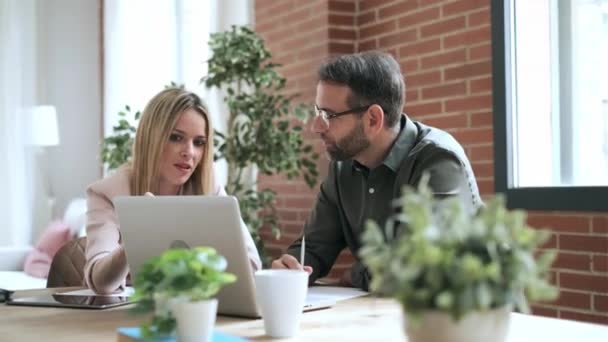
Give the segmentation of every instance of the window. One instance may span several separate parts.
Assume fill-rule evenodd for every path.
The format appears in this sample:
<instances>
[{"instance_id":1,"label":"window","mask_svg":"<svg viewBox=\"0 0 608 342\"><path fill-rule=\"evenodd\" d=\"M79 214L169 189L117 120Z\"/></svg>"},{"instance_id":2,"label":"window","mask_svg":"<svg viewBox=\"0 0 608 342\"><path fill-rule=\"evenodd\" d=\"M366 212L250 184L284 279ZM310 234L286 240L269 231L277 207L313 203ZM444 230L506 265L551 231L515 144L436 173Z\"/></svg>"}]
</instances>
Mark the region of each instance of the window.
<instances>
[{"instance_id":1,"label":"window","mask_svg":"<svg viewBox=\"0 0 608 342\"><path fill-rule=\"evenodd\" d=\"M495 180L497 192L506 192L509 206L530 209L555 210L608 210L608 62L608 0L492 0L494 108Z\"/></svg>"}]
</instances>

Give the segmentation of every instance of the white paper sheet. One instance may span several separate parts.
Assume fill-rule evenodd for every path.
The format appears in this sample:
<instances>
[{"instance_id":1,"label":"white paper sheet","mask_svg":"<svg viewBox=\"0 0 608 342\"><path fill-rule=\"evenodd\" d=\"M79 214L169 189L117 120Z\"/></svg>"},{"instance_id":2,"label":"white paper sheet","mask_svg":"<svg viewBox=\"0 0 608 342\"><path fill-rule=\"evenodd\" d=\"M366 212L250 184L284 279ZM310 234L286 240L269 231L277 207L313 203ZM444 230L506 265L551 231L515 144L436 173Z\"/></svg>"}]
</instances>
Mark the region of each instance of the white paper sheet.
<instances>
[{"instance_id":1,"label":"white paper sheet","mask_svg":"<svg viewBox=\"0 0 608 342\"><path fill-rule=\"evenodd\" d=\"M307 298L322 299L326 300L339 301L346 300L352 298L368 295L368 292L355 288L346 287L328 286L313 286L308 288L308 293Z\"/></svg>"},{"instance_id":2,"label":"white paper sheet","mask_svg":"<svg viewBox=\"0 0 608 342\"><path fill-rule=\"evenodd\" d=\"M42 289L46 288L47 278L36 278L28 275L21 271L0 271L0 288L13 291L35 289Z\"/></svg>"},{"instance_id":3,"label":"white paper sheet","mask_svg":"<svg viewBox=\"0 0 608 342\"><path fill-rule=\"evenodd\" d=\"M64 295L85 296L96 296L94 295L100 296L94 292L90 289L84 289L82 290L77 290L73 291L61 292L60 294ZM131 296L134 292L133 288L128 286L121 292L105 295L102 296L121 297L127 297Z\"/></svg>"}]
</instances>

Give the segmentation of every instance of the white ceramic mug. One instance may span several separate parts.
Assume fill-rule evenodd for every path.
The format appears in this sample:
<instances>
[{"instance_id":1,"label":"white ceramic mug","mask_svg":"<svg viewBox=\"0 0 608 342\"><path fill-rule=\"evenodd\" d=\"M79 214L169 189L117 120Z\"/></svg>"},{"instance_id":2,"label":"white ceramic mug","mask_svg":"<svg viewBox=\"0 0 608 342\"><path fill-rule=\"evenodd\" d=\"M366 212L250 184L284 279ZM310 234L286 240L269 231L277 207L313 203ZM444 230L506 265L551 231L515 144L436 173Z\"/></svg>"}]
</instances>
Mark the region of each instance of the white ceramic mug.
<instances>
[{"instance_id":1,"label":"white ceramic mug","mask_svg":"<svg viewBox=\"0 0 608 342\"><path fill-rule=\"evenodd\" d=\"M308 287L308 272L297 270L270 270L260 270L255 273L256 293L256 299L263 318L266 335L273 337L290 337L295 335L299 327L300 321L304 306Z\"/></svg>"}]
</instances>

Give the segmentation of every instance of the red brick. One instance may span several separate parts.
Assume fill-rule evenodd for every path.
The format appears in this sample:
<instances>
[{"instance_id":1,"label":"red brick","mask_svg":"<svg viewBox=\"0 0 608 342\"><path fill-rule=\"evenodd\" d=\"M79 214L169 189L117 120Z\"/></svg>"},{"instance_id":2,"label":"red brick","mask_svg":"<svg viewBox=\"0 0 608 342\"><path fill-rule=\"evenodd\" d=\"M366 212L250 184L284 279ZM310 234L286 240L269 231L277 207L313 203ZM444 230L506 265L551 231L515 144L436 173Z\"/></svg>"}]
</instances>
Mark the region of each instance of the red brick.
<instances>
[{"instance_id":1,"label":"red brick","mask_svg":"<svg viewBox=\"0 0 608 342\"><path fill-rule=\"evenodd\" d=\"M440 83L441 79L441 71L426 71L428 72L423 72L406 74L405 80L407 85L411 87L419 87L434 84Z\"/></svg>"},{"instance_id":2,"label":"red brick","mask_svg":"<svg viewBox=\"0 0 608 342\"><path fill-rule=\"evenodd\" d=\"M440 15L439 7L433 7L423 10L419 11L400 17L398 23L400 28L411 28L418 25L422 23L427 23L434 20L439 19Z\"/></svg>"},{"instance_id":3,"label":"red brick","mask_svg":"<svg viewBox=\"0 0 608 342\"><path fill-rule=\"evenodd\" d=\"M493 160L494 154L494 150L492 145L487 145L489 146L475 146L470 148L469 157L472 161L478 161Z\"/></svg>"},{"instance_id":4,"label":"red brick","mask_svg":"<svg viewBox=\"0 0 608 342\"><path fill-rule=\"evenodd\" d=\"M399 1L395 4L390 6L384 7L379 10L379 17L382 18L388 18L388 17L410 12L414 10L419 6L418 1Z\"/></svg>"},{"instance_id":5,"label":"red brick","mask_svg":"<svg viewBox=\"0 0 608 342\"><path fill-rule=\"evenodd\" d=\"M492 92L492 78L491 76L489 77L484 77L477 79L471 80L469 81L471 94Z\"/></svg>"},{"instance_id":6,"label":"red brick","mask_svg":"<svg viewBox=\"0 0 608 342\"><path fill-rule=\"evenodd\" d=\"M567 269L581 271L591 271L591 255L587 254L580 254L566 253L560 251L553 265L554 268L563 269Z\"/></svg>"},{"instance_id":7,"label":"red brick","mask_svg":"<svg viewBox=\"0 0 608 342\"><path fill-rule=\"evenodd\" d=\"M475 176L478 177L492 177L494 174L494 166L493 162L476 162L472 164Z\"/></svg>"},{"instance_id":8,"label":"red brick","mask_svg":"<svg viewBox=\"0 0 608 342\"><path fill-rule=\"evenodd\" d=\"M359 43L359 51L363 52L366 51L374 50L378 48L378 43L377 39L369 39L371 40L364 41Z\"/></svg>"},{"instance_id":9,"label":"red brick","mask_svg":"<svg viewBox=\"0 0 608 342\"><path fill-rule=\"evenodd\" d=\"M549 229L560 232L570 232L585 233L589 232L589 217L579 216L555 215L538 214L535 212L529 212L528 220L528 224L535 227Z\"/></svg>"},{"instance_id":10,"label":"red brick","mask_svg":"<svg viewBox=\"0 0 608 342\"><path fill-rule=\"evenodd\" d=\"M608 315L604 316L593 314L584 313L576 312L572 311L560 310L560 318L579 321L595 323L600 324L608 324Z\"/></svg>"},{"instance_id":11,"label":"red brick","mask_svg":"<svg viewBox=\"0 0 608 342\"><path fill-rule=\"evenodd\" d=\"M359 1L359 11L362 12L369 11L367 10L373 9L375 10L390 2L391 1L383 0L365 0L363 1Z\"/></svg>"},{"instance_id":12,"label":"red brick","mask_svg":"<svg viewBox=\"0 0 608 342\"><path fill-rule=\"evenodd\" d=\"M587 274L560 272L559 277L559 283L561 288L568 289L572 289L584 291L599 292L605 293L608 292L608 277L604 276Z\"/></svg>"},{"instance_id":13,"label":"red brick","mask_svg":"<svg viewBox=\"0 0 608 342\"><path fill-rule=\"evenodd\" d=\"M422 89L422 99L424 100L451 97L466 94L466 82L458 82L456 83L446 84L428 87Z\"/></svg>"},{"instance_id":14,"label":"red brick","mask_svg":"<svg viewBox=\"0 0 608 342\"><path fill-rule=\"evenodd\" d=\"M447 66L453 64L463 64L466 60L466 49L459 49L455 50L441 53L422 58L421 61L421 65L422 69L435 68L441 66Z\"/></svg>"},{"instance_id":15,"label":"red brick","mask_svg":"<svg viewBox=\"0 0 608 342\"><path fill-rule=\"evenodd\" d=\"M608 256L604 255L599 255L595 254L597 255L593 255L592 261L593 267L593 271L596 272L604 272L604 273L608 272ZM606 280L607 282L608 280L608 275Z\"/></svg>"},{"instance_id":16,"label":"red brick","mask_svg":"<svg viewBox=\"0 0 608 342\"><path fill-rule=\"evenodd\" d=\"M414 102L419 100L419 89L407 89L406 92L406 96L405 100L407 104L410 101Z\"/></svg>"},{"instance_id":17,"label":"red brick","mask_svg":"<svg viewBox=\"0 0 608 342\"><path fill-rule=\"evenodd\" d=\"M367 13L361 14L357 16L357 22L360 27L373 22L376 20L376 11L372 11Z\"/></svg>"},{"instance_id":18,"label":"red brick","mask_svg":"<svg viewBox=\"0 0 608 342\"><path fill-rule=\"evenodd\" d=\"M557 243L558 239L557 234L551 234L548 240L547 240L542 244L538 247L541 249L557 249ZM554 266L555 268L555 263Z\"/></svg>"},{"instance_id":19,"label":"red brick","mask_svg":"<svg viewBox=\"0 0 608 342\"><path fill-rule=\"evenodd\" d=\"M426 38L432 36L440 35L451 32L460 30L466 27L466 17L456 17L452 18L443 20L426 25L425 25L420 28L420 33L422 38Z\"/></svg>"},{"instance_id":20,"label":"red brick","mask_svg":"<svg viewBox=\"0 0 608 342\"><path fill-rule=\"evenodd\" d=\"M495 193L495 188L494 181L493 179L487 180L477 179L479 190L482 195L493 194Z\"/></svg>"},{"instance_id":21,"label":"red brick","mask_svg":"<svg viewBox=\"0 0 608 342\"><path fill-rule=\"evenodd\" d=\"M329 25L347 26L351 27L355 25L355 16L353 15L341 14L330 13L329 16Z\"/></svg>"},{"instance_id":22,"label":"red brick","mask_svg":"<svg viewBox=\"0 0 608 342\"><path fill-rule=\"evenodd\" d=\"M492 22L491 21L490 11L485 9L477 12L472 13L468 15L468 27L473 27L483 25L488 25Z\"/></svg>"},{"instance_id":23,"label":"red brick","mask_svg":"<svg viewBox=\"0 0 608 342\"><path fill-rule=\"evenodd\" d=\"M356 38L356 34L354 30L354 29L331 28L330 28L329 31L329 39L346 40L355 40Z\"/></svg>"},{"instance_id":24,"label":"red brick","mask_svg":"<svg viewBox=\"0 0 608 342\"><path fill-rule=\"evenodd\" d=\"M491 62L487 61L483 61L479 62L469 63L463 65L454 67L446 68L444 72L444 79L447 80L464 79L477 76L488 75L491 73Z\"/></svg>"},{"instance_id":25,"label":"red brick","mask_svg":"<svg viewBox=\"0 0 608 342\"><path fill-rule=\"evenodd\" d=\"M589 310L591 309L591 295L587 293L576 292L568 291L560 291L558 299L551 303L559 306L578 309Z\"/></svg>"},{"instance_id":26,"label":"red brick","mask_svg":"<svg viewBox=\"0 0 608 342\"><path fill-rule=\"evenodd\" d=\"M418 71L419 67L419 62L417 58L409 58L404 60L400 61L400 65L402 72L406 75ZM413 83L412 86L417 87ZM406 81L407 83L407 78Z\"/></svg>"},{"instance_id":27,"label":"red brick","mask_svg":"<svg viewBox=\"0 0 608 342\"><path fill-rule=\"evenodd\" d=\"M557 309L538 306L532 306L532 313L535 315L540 316L557 318L558 317L558 313Z\"/></svg>"},{"instance_id":28,"label":"red brick","mask_svg":"<svg viewBox=\"0 0 608 342\"><path fill-rule=\"evenodd\" d=\"M608 233L608 216L595 216L597 217L593 217L592 221L593 231L595 233Z\"/></svg>"},{"instance_id":29,"label":"red brick","mask_svg":"<svg viewBox=\"0 0 608 342\"><path fill-rule=\"evenodd\" d=\"M445 104L445 108L446 112L462 111L477 110L489 109L492 105L492 95L479 95L477 96L472 96L456 99L446 100Z\"/></svg>"},{"instance_id":30,"label":"red brick","mask_svg":"<svg viewBox=\"0 0 608 342\"><path fill-rule=\"evenodd\" d=\"M290 25L296 22L311 18L313 14L310 8L304 8L302 9L290 12L286 15L282 17L281 21L283 25L283 26ZM276 25L276 20L275 23Z\"/></svg>"},{"instance_id":31,"label":"red brick","mask_svg":"<svg viewBox=\"0 0 608 342\"><path fill-rule=\"evenodd\" d=\"M478 46L472 47L469 48L469 56L468 60L470 61L487 60L491 60L492 57L491 44L487 43L489 44L483 44Z\"/></svg>"},{"instance_id":32,"label":"red brick","mask_svg":"<svg viewBox=\"0 0 608 342\"><path fill-rule=\"evenodd\" d=\"M359 39L364 40L373 36L376 36L395 31L396 27L396 20L390 20L363 27L365 28L360 28L359 33L360 34Z\"/></svg>"},{"instance_id":33,"label":"red brick","mask_svg":"<svg viewBox=\"0 0 608 342\"><path fill-rule=\"evenodd\" d=\"M594 306L594 310L608 313L608 295L601 295L595 294L593 297Z\"/></svg>"},{"instance_id":34,"label":"red brick","mask_svg":"<svg viewBox=\"0 0 608 342\"><path fill-rule=\"evenodd\" d=\"M413 116L418 115L423 115L436 114L441 112L441 103L439 102L418 103L414 104L410 104L406 102L406 113L413 115Z\"/></svg>"},{"instance_id":35,"label":"red brick","mask_svg":"<svg viewBox=\"0 0 608 342\"><path fill-rule=\"evenodd\" d=\"M587 252L608 253L608 237L592 236L572 235L564 234L560 234L559 243L560 249L565 250L571 250L576 251Z\"/></svg>"},{"instance_id":36,"label":"red brick","mask_svg":"<svg viewBox=\"0 0 608 342\"><path fill-rule=\"evenodd\" d=\"M479 28L478 28L460 32L449 35L442 36L443 44L443 49L448 49L453 48L459 46L470 46L482 42L491 41L491 30L489 26L484 26Z\"/></svg>"},{"instance_id":37,"label":"red brick","mask_svg":"<svg viewBox=\"0 0 608 342\"><path fill-rule=\"evenodd\" d=\"M400 47L399 52L399 56L404 57L414 57L419 56L440 50L441 43L439 38L435 38L429 40L413 42L406 45Z\"/></svg>"},{"instance_id":38,"label":"red brick","mask_svg":"<svg viewBox=\"0 0 608 342\"><path fill-rule=\"evenodd\" d=\"M444 17L478 9L485 8L489 8L489 0L459 0L461 1L450 2L442 5L442 14Z\"/></svg>"},{"instance_id":39,"label":"red brick","mask_svg":"<svg viewBox=\"0 0 608 342\"><path fill-rule=\"evenodd\" d=\"M418 40L418 35L416 30L409 30L407 31L400 31L380 38L380 47L389 47L395 45L399 45L410 42Z\"/></svg>"},{"instance_id":40,"label":"red brick","mask_svg":"<svg viewBox=\"0 0 608 342\"><path fill-rule=\"evenodd\" d=\"M355 52L355 45L356 44L352 43L351 43L329 42L329 49L330 53L345 54L350 54Z\"/></svg>"},{"instance_id":41,"label":"red brick","mask_svg":"<svg viewBox=\"0 0 608 342\"><path fill-rule=\"evenodd\" d=\"M422 117L421 120L426 124L435 127L445 129L467 127L467 116L464 114L454 114L452 115L445 115L429 117Z\"/></svg>"},{"instance_id":42,"label":"red brick","mask_svg":"<svg viewBox=\"0 0 608 342\"><path fill-rule=\"evenodd\" d=\"M355 2L351 1L350 1L329 0L328 3L328 7L330 12L345 12L354 13L356 8L356 6Z\"/></svg>"},{"instance_id":43,"label":"red brick","mask_svg":"<svg viewBox=\"0 0 608 342\"><path fill-rule=\"evenodd\" d=\"M461 144L476 143L485 143L493 141L493 132L491 128L470 128L468 129L464 129L452 132L452 134Z\"/></svg>"},{"instance_id":44,"label":"red brick","mask_svg":"<svg viewBox=\"0 0 608 342\"><path fill-rule=\"evenodd\" d=\"M489 112L481 112L479 113L472 113L470 119L470 123L471 121L470 127L475 128L477 128L489 126L491 127L493 123L493 114Z\"/></svg>"}]
</instances>

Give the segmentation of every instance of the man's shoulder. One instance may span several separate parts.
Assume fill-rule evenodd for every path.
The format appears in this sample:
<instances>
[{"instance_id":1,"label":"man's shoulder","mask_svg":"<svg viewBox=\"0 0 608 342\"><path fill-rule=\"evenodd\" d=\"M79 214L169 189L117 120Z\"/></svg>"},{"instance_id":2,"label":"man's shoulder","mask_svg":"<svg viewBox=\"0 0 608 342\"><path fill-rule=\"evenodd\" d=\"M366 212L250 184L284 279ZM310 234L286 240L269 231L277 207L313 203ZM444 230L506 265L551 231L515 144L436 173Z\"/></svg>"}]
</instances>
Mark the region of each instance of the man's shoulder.
<instances>
[{"instance_id":1,"label":"man's shoulder","mask_svg":"<svg viewBox=\"0 0 608 342\"><path fill-rule=\"evenodd\" d=\"M419 136L416 143L410 152L410 156L435 154L438 153L445 153L449 155L453 155L459 159L466 159L466 155L462 146L450 133L435 127L429 126L419 122L413 122L417 125L419 132Z\"/></svg>"}]
</instances>

